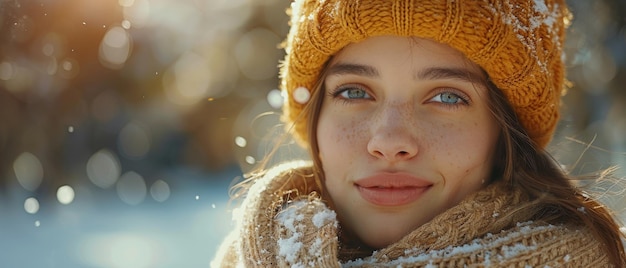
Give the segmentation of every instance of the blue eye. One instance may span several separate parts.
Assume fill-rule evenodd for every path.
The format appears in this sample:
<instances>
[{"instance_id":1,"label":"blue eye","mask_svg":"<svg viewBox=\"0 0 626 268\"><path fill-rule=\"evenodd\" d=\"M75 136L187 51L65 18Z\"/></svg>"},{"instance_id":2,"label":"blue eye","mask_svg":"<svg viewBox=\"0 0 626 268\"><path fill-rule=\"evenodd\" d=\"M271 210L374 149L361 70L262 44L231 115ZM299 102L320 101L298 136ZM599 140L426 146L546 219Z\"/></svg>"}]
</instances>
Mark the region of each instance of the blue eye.
<instances>
[{"instance_id":1,"label":"blue eye","mask_svg":"<svg viewBox=\"0 0 626 268\"><path fill-rule=\"evenodd\" d=\"M443 92L438 94L431 99L431 101L438 102L445 104L460 104L467 103L467 101L463 98L457 94L450 92Z\"/></svg>"},{"instance_id":2,"label":"blue eye","mask_svg":"<svg viewBox=\"0 0 626 268\"><path fill-rule=\"evenodd\" d=\"M333 95L346 99L370 99L371 97L365 90L358 87L348 87L346 88L340 89Z\"/></svg>"}]
</instances>

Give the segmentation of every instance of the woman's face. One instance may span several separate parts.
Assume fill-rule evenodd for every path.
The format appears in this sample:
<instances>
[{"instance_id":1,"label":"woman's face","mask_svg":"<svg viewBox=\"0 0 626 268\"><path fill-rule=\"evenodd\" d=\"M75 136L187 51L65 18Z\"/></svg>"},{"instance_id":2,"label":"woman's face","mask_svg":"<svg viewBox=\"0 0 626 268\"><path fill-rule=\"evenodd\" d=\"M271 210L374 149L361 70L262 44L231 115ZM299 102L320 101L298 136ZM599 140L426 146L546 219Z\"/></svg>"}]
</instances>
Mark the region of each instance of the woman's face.
<instances>
[{"instance_id":1,"label":"woman's face","mask_svg":"<svg viewBox=\"0 0 626 268\"><path fill-rule=\"evenodd\" d=\"M342 225L371 247L380 248L391 244L447 209L457 204L465 197L481 188L489 179L496 142L499 132L488 108L486 87L480 83L484 76L479 68L465 59L461 53L445 45L426 39L384 36L370 38L346 47L330 61L324 83L325 92L317 129L319 155L323 168L327 190L334 203Z\"/></svg>"}]
</instances>

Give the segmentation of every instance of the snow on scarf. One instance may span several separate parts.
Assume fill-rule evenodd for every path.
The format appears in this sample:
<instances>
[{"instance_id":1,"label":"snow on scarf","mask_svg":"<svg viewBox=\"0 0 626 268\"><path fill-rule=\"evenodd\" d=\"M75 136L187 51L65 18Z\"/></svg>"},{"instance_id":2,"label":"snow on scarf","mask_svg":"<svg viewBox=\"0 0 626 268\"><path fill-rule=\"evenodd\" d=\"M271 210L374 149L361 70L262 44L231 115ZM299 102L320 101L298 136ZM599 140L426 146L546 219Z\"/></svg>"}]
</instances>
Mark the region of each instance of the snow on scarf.
<instances>
[{"instance_id":1,"label":"snow on scarf","mask_svg":"<svg viewBox=\"0 0 626 268\"><path fill-rule=\"evenodd\" d=\"M510 190L496 183L470 196L463 201L407 235L399 241L364 258L342 261L338 257L342 251L338 235L338 225L335 212L328 208L315 192L316 185L307 162L292 162L270 170L251 187L240 208L232 214L236 224L235 229L222 245L211 265L215 267L494 267L609 267L609 260L600 243L586 229L574 226L554 225L529 221L524 216L502 217L516 208L520 203L528 201L520 191Z\"/></svg>"}]
</instances>

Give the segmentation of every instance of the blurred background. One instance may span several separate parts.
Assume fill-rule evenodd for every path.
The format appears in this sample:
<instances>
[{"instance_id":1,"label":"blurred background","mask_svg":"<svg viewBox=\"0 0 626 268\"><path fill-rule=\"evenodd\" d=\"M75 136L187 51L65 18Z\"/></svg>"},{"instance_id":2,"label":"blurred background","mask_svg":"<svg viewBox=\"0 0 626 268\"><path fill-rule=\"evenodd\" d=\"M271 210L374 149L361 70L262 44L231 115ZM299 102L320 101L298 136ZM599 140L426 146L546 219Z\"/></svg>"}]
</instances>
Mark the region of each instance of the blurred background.
<instances>
[{"instance_id":1,"label":"blurred background","mask_svg":"<svg viewBox=\"0 0 626 268\"><path fill-rule=\"evenodd\" d=\"M254 166L273 145L273 139L283 131L278 121L282 98L277 89L277 64L285 53L278 47L288 32L287 0L121 0L99 1L65 0L0 0L0 258L2 267L207 267L220 242L231 227L230 213L237 204L229 202L228 188ZM625 177L626 170L626 0L567 0L574 15L566 46L568 74L573 86L564 97L563 114L556 136L549 149L573 174L588 174L617 165L616 178ZM624 216L624 187L598 186L604 201ZM286 155L298 154L297 149L288 149Z\"/></svg>"}]
</instances>

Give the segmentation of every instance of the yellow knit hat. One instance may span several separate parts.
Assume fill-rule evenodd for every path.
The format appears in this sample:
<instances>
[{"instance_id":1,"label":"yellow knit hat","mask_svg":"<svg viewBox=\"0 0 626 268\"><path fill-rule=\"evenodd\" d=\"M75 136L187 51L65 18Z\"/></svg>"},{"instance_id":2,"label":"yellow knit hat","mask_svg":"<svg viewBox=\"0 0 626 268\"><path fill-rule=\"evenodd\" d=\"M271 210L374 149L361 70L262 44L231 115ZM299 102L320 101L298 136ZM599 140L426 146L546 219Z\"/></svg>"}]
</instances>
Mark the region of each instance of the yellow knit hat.
<instances>
[{"instance_id":1,"label":"yellow knit hat","mask_svg":"<svg viewBox=\"0 0 626 268\"><path fill-rule=\"evenodd\" d=\"M562 49L569 13L563 0L390 0L296 0L291 7L291 28L285 44L286 56L280 71L281 89L287 94L283 110L283 119L287 124L294 123L295 138L300 141L306 140L306 120L297 120L305 106L293 96L300 86L312 90L325 63L330 57L348 44L361 41L369 37L382 35L413 36L431 39L448 45L464 53L468 59L479 65L487 72L491 79L505 94L531 138L543 149L551 139L559 117L559 101L565 83Z\"/></svg>"}]
</instances>

